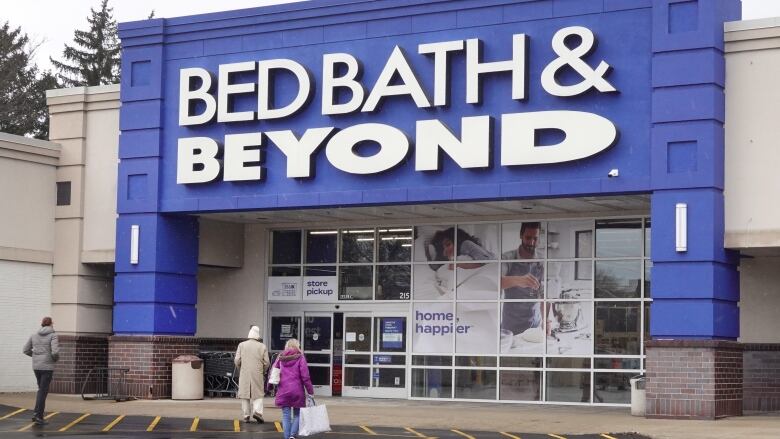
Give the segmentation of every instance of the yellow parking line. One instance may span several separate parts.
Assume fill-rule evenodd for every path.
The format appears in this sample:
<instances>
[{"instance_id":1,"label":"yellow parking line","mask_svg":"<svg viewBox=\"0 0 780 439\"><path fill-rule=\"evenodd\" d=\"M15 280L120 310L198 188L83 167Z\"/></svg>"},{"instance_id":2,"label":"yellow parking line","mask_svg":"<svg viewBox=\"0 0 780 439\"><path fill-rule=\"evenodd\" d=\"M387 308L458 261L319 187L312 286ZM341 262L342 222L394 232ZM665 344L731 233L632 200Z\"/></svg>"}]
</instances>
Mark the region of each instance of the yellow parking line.
<instances>
[{"instance_id":1,"label":"yellow parking line","mask_svg":"<svg viewBox=\"0 0 780 439\"><path fill-rule=\"evenodd\" d=\"M158 416L154 418L154 419L147 428L146 431L148 432L152 432L155 428L161 419L161 416Z\"/></svg>"},{"instance_id":2,"label":"yellow parking line","mask_svg":"<svg viewBox=\"0 0 780 439\"><path fill-rule=\"evenodd\" d=\"M408 431L418 436L419 437L427 437L421 433L420 433L409 427L404 427L406 431Z\"/></svg>"},{"instance_id":3,"label":"yellow parking line","mask_svg":"<svg viewBox=\"0 0 780 439\"><path fill-rule=\"evenodd\" d=\"M283 429L281 423L277 421L275 421L274 424L277 431L278 432L283 432Z\"/></svg>"},{"instance_id":4,"label":"yellow parking line","mask_svg":"<svg viewBox=\"0 0 780 439\"><path fill-rule=\"evenodd\" d=\"M475 437L467 434L455 429L450 430L455 433L465 437L469 439L476 439Z\"/></svg>"},{"instance_id":5,"label":"yellow parking line","mask_svg":"<svg viewBox=\"0 0 780 439\"><path fill-rule=\"evenodd\" d=\"M548 436L558 439L568 439L566 438L565 437L553 434L548 434Z\"/></svg>"},{"instance_id":6,"label":"yellow parking line","mask_svg":"<svg viewBox=\"0 0 780 439\"><path fill-rule=\"evenodd\" d=\"M119 416L110 423L105 427L101 430L104 432L108 432L109 431L120 422L125 418L125 415L120 415L122 416Z\"/></svg>"},{"instance_id":7,"label":"yellow parking line","mask_svg":"<svg viewBox=\"0 0 780 439\"><path fill-rule=\"evenodd\" d=\"M234 431L235 432L241 432L241 430L240 423L238 419L234 419L233 423Z\"/></svg>"},{"instance_id":8,"label":"yellow parking line","mask_svg":"<svg viewBox=\"0 0 780 439\"><path fill-rule=\"evenodd\" d=\"M22 432L27 430L36 425L34 422L31 423L23 427L16 431ZM54 412L44 417L44 420L47 420L52 417L60 413L58 412Z\"/></svg>"},{"instance_id":9,"label":"yellow parking line","mask_svg":"<svg viewBox=\"0 0 780 439\"><path fill-rule=\"evenodd\" d=\"M366 426L360 426L360 428L367 432L370 435L376 435L378 434Z\"/></svg>"},{"instance_id":10,"label":"yellow parking line","mask_svg":"<svg viewBox=\"0 0 780 439\"><path fill-rule=\"evenodd\" d=\"M8 414L1 417L0 416L0 420L3 420L14 416L27 410L23 408L22 408Z\"/></svg>"},{"instance_id":11,"label":"yellow parking line","mask_svg":"<svg viewBox=\"0 0 780 439\"><path fill-rule=\"evenodd\" d=\"M521 439L520 437L506 432L498 432L502 435L513 439Z\"/></svg>"},{"instance_id":12,"label":"yellow parking line","mask_svg":"<svg viewBox=\"0 0 780 439\"><path fill-rule=\"evenodd\" d=\"M60 432L64 432L68 430L86 418L91 414L87 413L81 416L67 425L58 430Z\"/></svg>"},{"instance_id":13,"label":"yellow parking line","mask_svg":"<svg viewBox=\"0 0 780 439\"><path fill-rule=\"evenodd\" d=\"M194 418L189 430L190 432L194 432L197 431L198 426L199 422L199 417L196 417Z\"/></svg>"},{"instance_id":14,"label":"yellow parking line","mask_svg":"<svg viewBox=\"0 0 780 439\"><path fill-rule=\"evenodd\" d=\"M618 439L616 438L615 438L607 434L600 434L600 436L606 439Z\"/></svg>"}]
</instances>

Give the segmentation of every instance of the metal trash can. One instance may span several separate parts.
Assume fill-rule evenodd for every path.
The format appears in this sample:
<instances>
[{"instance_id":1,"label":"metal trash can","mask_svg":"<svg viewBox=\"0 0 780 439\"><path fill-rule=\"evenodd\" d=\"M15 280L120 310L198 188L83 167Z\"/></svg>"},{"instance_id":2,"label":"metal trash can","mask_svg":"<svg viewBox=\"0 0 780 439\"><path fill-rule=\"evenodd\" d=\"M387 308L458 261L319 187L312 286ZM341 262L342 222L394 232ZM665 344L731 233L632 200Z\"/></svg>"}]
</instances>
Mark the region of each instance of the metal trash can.
<instances>
[{"instance_id":1,"label":"metal trash can","mask_svg":"<svg viewBox=\"0 0 780 439\"><path fill-rule=\"evenodd\" d=\"M172 400L196 400L203 399L204 377L203 360L196 356L192 355L183 355L176 358L172 361Z\"/></svg>"},{"instance_id":2,"label":"metal trash can","mask_svg":"<svg viewBox=\"0 0 780 439\"><path fill-rule=\"evenodd\" d=\"M631 393L631 414L634 416L645 416L646 412L646 406L645 375L638 375L630 379Z\"/></svg>"}]
</instances>

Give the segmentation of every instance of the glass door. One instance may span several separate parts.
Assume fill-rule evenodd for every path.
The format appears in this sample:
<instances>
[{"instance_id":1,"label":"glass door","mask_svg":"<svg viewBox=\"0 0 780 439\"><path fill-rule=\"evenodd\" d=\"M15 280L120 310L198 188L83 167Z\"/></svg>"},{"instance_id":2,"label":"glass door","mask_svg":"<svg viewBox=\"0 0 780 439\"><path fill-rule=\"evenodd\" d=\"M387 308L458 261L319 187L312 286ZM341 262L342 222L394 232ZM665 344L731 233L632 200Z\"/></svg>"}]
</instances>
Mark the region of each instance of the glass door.
<instances>
[{"instance_id":1,"label":"glass door","mask_svg":"<svg viewBox=\"0 0 780 439\"><path fill-rule=\"evenodd\" d=\"M316 395L323 396L332 396L332 370L331 366L333 355L333 318L331 313L305 313L303 321L303 333L302 348L307 361L312 382Z\"/></svg>"},{"instance_id":2,"label":"glass door","mask_svg":"<svg viewBox=\"0 0 780 439\"><path fill-rule=\"evenodd\" d=\"M406 316L344 313L344 360L343 395L385 398L403 398L407 397L406 384L406 324L407 320Z\"/></svg>"},{"instance_id":3,"label":"glass door","mask_svg":"<svg viewBox=\"0 0 780 439\"><path fill-rule=\"evenodd\" d=\"M268 347L272 355L281 353L284 349L287 339L295 338L300 341L301 315L271 315L270 319L271 327L271 339Z\"/></svg>"}]
</instances>

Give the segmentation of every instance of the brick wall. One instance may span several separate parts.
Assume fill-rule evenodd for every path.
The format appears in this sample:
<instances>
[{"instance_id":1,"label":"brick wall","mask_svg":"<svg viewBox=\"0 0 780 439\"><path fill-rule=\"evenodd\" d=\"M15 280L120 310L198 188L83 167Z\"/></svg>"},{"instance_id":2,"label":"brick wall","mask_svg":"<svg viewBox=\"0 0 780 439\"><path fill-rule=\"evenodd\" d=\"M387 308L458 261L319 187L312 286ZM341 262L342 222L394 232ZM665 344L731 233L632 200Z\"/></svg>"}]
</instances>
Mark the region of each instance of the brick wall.
<instances>
[{"instance_id":1,"label":"brick wall","mask_svg":"<svg viewBox=\"0 0 780 439\"><path fill-rule=\"evenodd\" d=\"M240 343L246 339L211 338L198 338L199 347L199 351L218 351L235 352L239 343Z\"/></svg>"},{"instance_id":2,"label":"brick wall","mask_svg":"<svg viewBox=\"0 0 780 439\"><path fill-rule=\"evenodd\" d=\"M134 397L155 399L171 397L171 361L181 355L198 355L199 347L198 339L191 337L157 336L112 336L109 340L109 367L127 368L129 371L126 376L127 394Z\"/></svg>"},{"instance_id":3,"label":"brick wall","mask_svg":"<svg viewBox=\"0 0 780 439\"><path fill-rule=\"evenodd\" d=\"M647 370L646 397L647 417L654 418L708 419L742 415L743 393L743 353L741 344L727 341L689 340L655 340L647 343Z\"/></svg>"},{"instance_id":4,"label":"brick wall","mask_svg":"<svg viewBox=\"0 0 780 439\"><path fill-rule=\"evenodd\" d=\"M106 367L108 363L108 337L59 335L60 351L60 358L57 364L50 389L52 393L77 394L82 392L82 385L91 369L95 367ZM89 387L84 390L88 393L94 393L95 387Z\"/></svg>"},{"instance_id":5,"label":"brick wall","mask_svg":"<svg viewBox=\"0 0 780 439\"><path fill-rule=\"evenodd\" d=\"M743 409L747 411L775 411L780 410L780 344L744 344L743 364L744 362Z\"/></svg>"}]
</instances>

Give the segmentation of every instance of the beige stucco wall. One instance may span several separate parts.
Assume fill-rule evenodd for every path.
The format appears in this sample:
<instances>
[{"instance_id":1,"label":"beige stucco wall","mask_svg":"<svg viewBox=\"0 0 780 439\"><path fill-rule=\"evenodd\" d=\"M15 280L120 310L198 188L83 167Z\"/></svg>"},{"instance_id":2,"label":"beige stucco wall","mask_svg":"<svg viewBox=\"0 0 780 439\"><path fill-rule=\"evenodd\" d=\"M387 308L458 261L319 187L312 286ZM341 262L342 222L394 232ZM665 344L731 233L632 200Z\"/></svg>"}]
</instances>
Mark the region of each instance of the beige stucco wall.
<instances>
[{"instance_id":1,"label":"beige stucco wall","mask_svg":"<svg viewBox=\"0 0 780 439\"><path fill-rule=\"evenodd\" d=\"M753 249L780 249L780 203L776 202L780 189L780 172L776 171L780 159L780 84L778 80L780 69L780 19L765 19L730 23L726 24L726 108L725 207L726 247L744 249L749 252Z\"/></svg>"},{"instance_id":2,"label":"beige stucco wall","mask_svg":"<svg viewBox=\"0 0 780 439\"><path fill-rule=\"evenodd\" d=\"M201 266L198 274L197 337L242 338L246 336L248 328L251 324L257 324L264 332L266 325L262 318L266 313L264 276L267 232L262 226L254 225L240 226L244 229L243 268L218 268ZM227 224L229 228L235 224Z\"/></svg>"},{"instance_id":3,"label":"beige stucco wall","mask_svg":"<svg viewBox=\"0 0 780 439\"><path fill-rule=\"evenodd\" d=\"M742 259L740 269L741 274L740 327L740 341L748 343L777 343L780 338L780 319L778 315L780 308L780 257L758 257Z\"/></svg>"}]
</instances>

